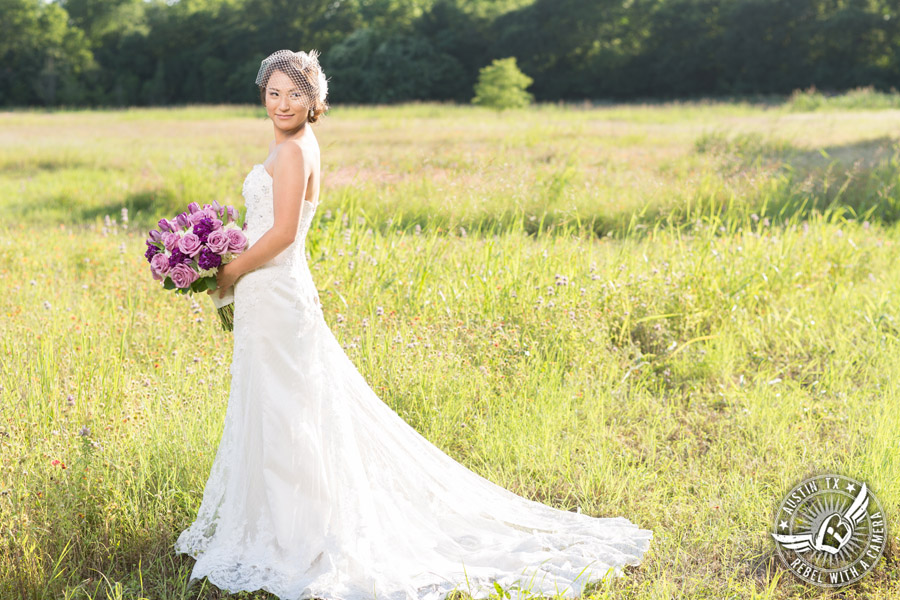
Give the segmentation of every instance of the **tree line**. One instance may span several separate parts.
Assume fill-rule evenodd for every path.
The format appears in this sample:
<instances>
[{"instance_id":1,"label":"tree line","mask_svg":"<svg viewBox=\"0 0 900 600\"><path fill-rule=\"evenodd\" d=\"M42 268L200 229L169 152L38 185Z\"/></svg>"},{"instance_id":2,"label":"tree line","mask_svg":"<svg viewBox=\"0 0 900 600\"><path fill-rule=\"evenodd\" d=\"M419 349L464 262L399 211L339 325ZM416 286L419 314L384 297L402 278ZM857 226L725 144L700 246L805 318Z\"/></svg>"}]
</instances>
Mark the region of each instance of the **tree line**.
<instances>
[{"instance_id":1,"label":"tree line","mask_svg":"<svg viewBox=\"0 0 900 600\"><path fill-rule=\"evenodd\" d=\"M884 92L897 86L900 76L900 11L895 0L303 0L0 0L0 106L113 106L259 102L254 82L261 60L276 49L320 49L320 61L329 77L331 103L386 103L415 100L471 101L479 70L496 58L515 57L519 68L534 81L529 90L537 101L661 99L758 94L784 94L814 86L821 90L840 91L869 84Z\"/></svg>"}]
</instances>

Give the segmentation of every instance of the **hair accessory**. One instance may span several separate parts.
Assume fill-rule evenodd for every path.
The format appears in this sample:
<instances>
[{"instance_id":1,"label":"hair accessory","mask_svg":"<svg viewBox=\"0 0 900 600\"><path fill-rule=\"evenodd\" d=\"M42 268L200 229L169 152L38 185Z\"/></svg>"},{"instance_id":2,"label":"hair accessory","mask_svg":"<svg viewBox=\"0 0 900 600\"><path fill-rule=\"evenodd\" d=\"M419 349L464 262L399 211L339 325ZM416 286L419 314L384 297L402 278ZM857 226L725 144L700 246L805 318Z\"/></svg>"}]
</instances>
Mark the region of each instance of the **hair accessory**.
<instances>
[{"instance_id":1,"label":"hair accessory","mask_svg":"<svg viewBox=\"0 0 900 600\"><path fill-rule=\"evenodd\" d=\"M310 113L314 114L317 102L313 99L317 99L319 104L324 104L327 96L328 86L326 78L318 61L319 54L317 50L312 50L308 53L303 51L295 52L288 50L278 50L267 57L262 62L256 78L256 85L265 89L271 76L274 72L279 71L287 75L296 87L291 96L301 101L310 108ZM293 94L299 94L296 98Z\"/></svg>"}]
</instances>

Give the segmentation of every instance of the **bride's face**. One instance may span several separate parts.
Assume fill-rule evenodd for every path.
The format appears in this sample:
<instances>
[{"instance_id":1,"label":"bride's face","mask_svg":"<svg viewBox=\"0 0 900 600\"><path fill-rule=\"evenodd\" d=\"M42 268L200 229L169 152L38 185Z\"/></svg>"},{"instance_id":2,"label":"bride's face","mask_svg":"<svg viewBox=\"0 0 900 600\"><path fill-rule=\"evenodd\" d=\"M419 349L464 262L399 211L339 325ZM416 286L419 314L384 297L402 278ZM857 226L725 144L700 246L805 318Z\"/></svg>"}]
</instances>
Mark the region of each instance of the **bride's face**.
<instances>
[{"instance_id":1,"label":"bride's face","mask_svg":"<svg viewBox=\"0 0 900 600\"><path fill-rule=\"evenodd\" d=\"M274 71L269 78L266 88L266 108L269 117L278 128L287 131L295 130L302 126L306 121L308 110L306 99L303 93L294 83L289 76L280 71Z\"/></svg>"}]
</instances>

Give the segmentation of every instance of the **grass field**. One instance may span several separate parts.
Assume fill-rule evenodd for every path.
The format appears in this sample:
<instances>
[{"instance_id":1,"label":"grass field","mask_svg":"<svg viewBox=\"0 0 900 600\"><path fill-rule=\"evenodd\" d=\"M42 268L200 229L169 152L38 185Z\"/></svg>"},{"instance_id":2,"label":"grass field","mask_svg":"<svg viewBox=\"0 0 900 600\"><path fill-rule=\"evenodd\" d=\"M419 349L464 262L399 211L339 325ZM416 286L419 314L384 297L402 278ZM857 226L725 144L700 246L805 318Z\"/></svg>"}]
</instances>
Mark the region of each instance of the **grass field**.
<instances>
[{"instance_id":1,"label":"grass field","mask_svg":"<svg viewBox=\"0 0 900 600\"><path fill-rule=\"evenodd\" d=\"M832 107L807 100L784 103L714 102L590 107L545 105L503 113L437 104L334 108L316 129L323 155L322 203L308 241L311 263L329 324L374 390L417 430L466 466L522 496L598 516L625 516L655 534L643 564L592 591L593 598L795 598L890 599L900 596L900 451L900 308L900 280L892 269L900 259L900 110ZM228 392L232 337L218 328L210 300L164 293L150 277L142 240L158 218L215 198L244 210L240 183L253 164L264 161L272 126L255 107L201 106L170 110L0 112L0 599L223 598L209 583L186 590L192 559L172 553L173 540L194 518L221 431ZM830 593L800 582L780 566L770 537L777 505L793 485L808 476L832 470L868 482L886 511L890 536L884 560L861 583ZM261 592L228 597L268 598Z\"/></svg>"}]
</instances>

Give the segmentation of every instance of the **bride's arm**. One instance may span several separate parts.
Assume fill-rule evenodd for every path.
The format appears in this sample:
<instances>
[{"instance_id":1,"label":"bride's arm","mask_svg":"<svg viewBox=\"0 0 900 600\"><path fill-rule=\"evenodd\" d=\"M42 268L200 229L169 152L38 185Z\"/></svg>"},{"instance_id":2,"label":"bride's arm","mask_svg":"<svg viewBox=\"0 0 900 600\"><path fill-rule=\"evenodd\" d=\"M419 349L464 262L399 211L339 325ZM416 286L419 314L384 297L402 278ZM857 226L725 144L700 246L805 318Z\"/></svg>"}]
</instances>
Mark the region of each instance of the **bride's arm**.
<instances>
[{"instance_id":1,"label":"bride's arm","mask_svg":"<svg viewBox=\"0 0 900 600\"><path fill-rule=\"evenodd\" d=\"M220 280L232 283L242 275L266 263L279 254L293 242L297 233L301 206L305 200L308 175L301 148L293 143L286 143L280 150L275 160L273 182L273 203L274 219L273 226L243 253L219 270L223 276Z\"/></svg>"}]
</instances>

